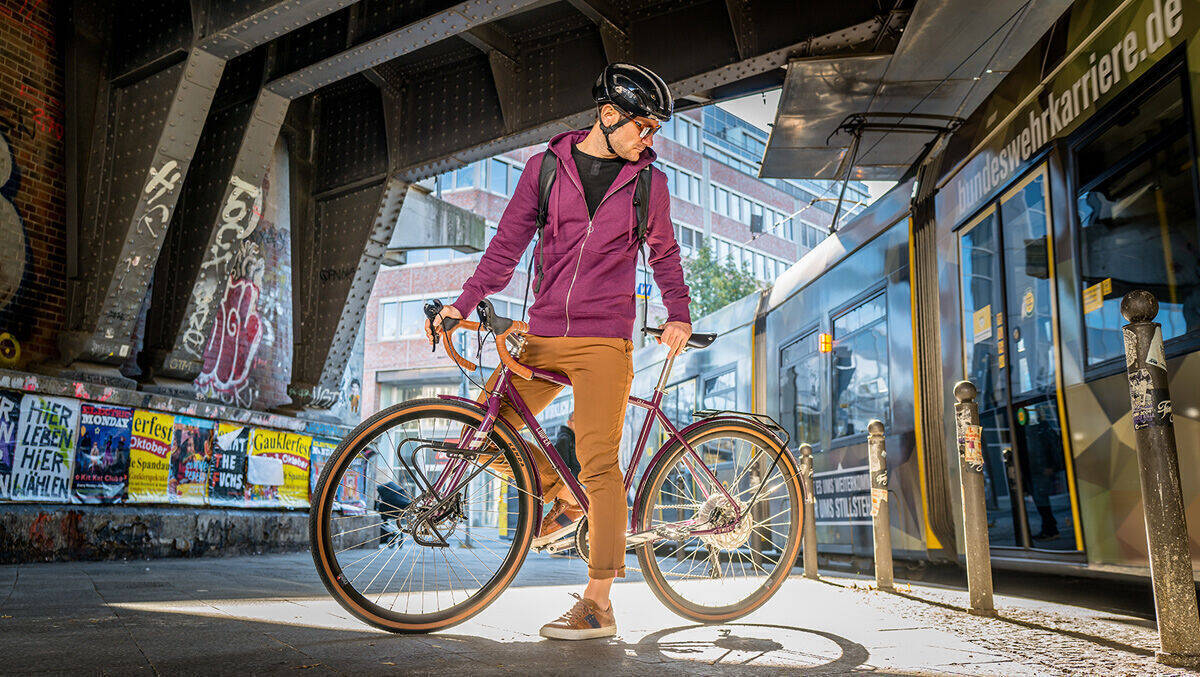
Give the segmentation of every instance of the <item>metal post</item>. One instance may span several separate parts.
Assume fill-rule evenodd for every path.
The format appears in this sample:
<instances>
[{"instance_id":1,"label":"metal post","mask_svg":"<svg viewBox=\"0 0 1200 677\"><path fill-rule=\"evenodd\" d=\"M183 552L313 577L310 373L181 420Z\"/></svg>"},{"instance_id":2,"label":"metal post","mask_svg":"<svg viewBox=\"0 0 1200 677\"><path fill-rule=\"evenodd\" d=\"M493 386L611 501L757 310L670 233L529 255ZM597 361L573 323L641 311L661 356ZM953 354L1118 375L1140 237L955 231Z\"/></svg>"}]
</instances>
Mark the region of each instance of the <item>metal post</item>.
<instances>
[{"instance_id":1,"label":"metal post","mask_svg":"<svg viewBox=\"0 0 1200 677\"><path fill-rule=\"evenodd\" d=\"M1180 479L1167 372L1160 324L1152 321L1158 313L1158 304L1152 293L1136 290L1125 295L1121 303L1122 314L1129 321L1123 332L1145 522L1160 643L1156 656L1158 662L1181 667L1200 667L1200 625Z\"/></svg>"},{"instance_id":2,"label":"metal post","mask_svg":"<svg viewBox=\"0 0 1200 677\"><path fill-rule=\"evenodd\" d=\"M471 533L471 506L468 504L463 506L466 512L464 533L465 538L464 547L468 549L473 548ZM466 375L464 371L460 371L459 396L465 399L468 399L468 391ZM467 348L466 332L460 332L456 338L461 339L460 345L459 354L465 357L468 355ZM476 482L483 482L482 478L477 478Z\"/></svg>"},{"instance_id":3,"label":"metal post","mask_svg":"<svg viewBox=\"0 0 1200 677\"><path fill-rule=\"evenodd\" d=\"M970 613L980 615L995 615L993 596L983 472L982 437L977 404L974 400L978 393L976 386L969 381L961 381L954 387L956 424L964 524L964 542L970 604Z\"/></svg>"},{"instance_id":4,"label":"metal post","mask_svg":"<svg viewBox=\"0 0 1200 677\"><path fill-rule=\"evenodd\" d=\"M871 488L871 511L874 541L875 573L877 588L888 590L893 589L893 565L890 535L890 521L888 497L887 470L883 422L873 419L868 425L868 451Z\"/></svg>"},{"instance_id":5,"label":"metal post","mask_svg":"<svg viewBox=\"0 0 1200 677\"><path fill-rule=\"evenodd\" d=\"M801 444L799 448L801 459L801 472L804 494L803 554L804 574L806 578L815 579L819 578L815 521L815 498L813 486L813 461L811 444Z\"/></svg>"}]
</instances>

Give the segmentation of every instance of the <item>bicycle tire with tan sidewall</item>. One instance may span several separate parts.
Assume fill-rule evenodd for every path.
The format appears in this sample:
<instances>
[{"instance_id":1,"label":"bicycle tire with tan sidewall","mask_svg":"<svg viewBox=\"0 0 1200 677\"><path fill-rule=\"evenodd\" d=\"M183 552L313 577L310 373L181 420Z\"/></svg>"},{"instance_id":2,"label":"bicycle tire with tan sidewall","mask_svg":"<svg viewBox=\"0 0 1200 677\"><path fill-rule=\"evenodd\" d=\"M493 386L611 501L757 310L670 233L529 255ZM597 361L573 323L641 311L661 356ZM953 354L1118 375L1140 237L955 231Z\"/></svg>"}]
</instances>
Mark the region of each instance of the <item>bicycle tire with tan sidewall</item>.
<instances>
[{"instance_id":1,"label":"bicycle tire with tan sidewall","mask_svg":"<svg viewBox=\"0 0 1200 677\"><path fill-rule=\"evenodd\" d=\"M780 564L768 579L767 583L746 600L722 608L700 607L675 594L660 572L653 542L637 548L637 554L644 578L657 598L672 611L684 618L707 623L731 621L751 613L770 600L790 574L799 552L803 522L803 489L796 460L789 450L763 429L748 422L722 420L703 424L688 432L687 441L693 448L709 440L733 436L746 436L763 448L779 456L779 470L787 480L789 497L792 501L789 540L780 557ZM646 479L636 499L639 519L634 531L641 531L651 527L653 511L649 501L661 483L663 474L669 472L679 455L687 451L673 438L657 464L647 470Z\"/></svg>"},{"instance_id":2,"label":"bicycle tire with tan sidewall","mask_svg":"<svg viewBox=\"0 0 1200 677\"><path fill-rule=\"evenodd\" d=\"M357 618L377 628L396 633L427 633L451 627L470 619L488 606L507 588L525 560L536 523L533 481L524 456L500 434L499 425L491 431L488 439L500 448L513 473L513 482L520 498L513 545L507 557L490 580L468 599L448 609L428 614L403 614L382 610L367 600L345 581L334 553L330 523L333 502L339 482L330 482L332 477L340 478L347 467L363 449L391 426L426 417L457 421L477 428L484 418L481 411L466 404L448 400L429 398L405 402L379 412L356 427L339 445L321 471L310 508L310 535L313 559L323 584L338 603Z\"/></svg>"}]
</instances>

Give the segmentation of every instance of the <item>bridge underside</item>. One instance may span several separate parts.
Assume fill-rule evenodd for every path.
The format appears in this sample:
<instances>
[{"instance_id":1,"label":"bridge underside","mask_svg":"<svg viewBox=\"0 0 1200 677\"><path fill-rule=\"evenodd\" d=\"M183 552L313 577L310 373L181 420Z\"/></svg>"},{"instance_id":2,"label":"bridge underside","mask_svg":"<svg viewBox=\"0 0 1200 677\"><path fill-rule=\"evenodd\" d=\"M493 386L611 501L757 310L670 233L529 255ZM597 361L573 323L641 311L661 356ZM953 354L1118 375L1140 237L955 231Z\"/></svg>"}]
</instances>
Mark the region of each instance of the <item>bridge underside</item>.
<instances>
[{"instance_id":1,"label":"bridge underside","mask_svg":"<svg viewBox=\"0 0 1200 677\"><path fill-rule=\"evenodd\" d=\"M847 0L838 3L750 0L623 2L616 0L398 1L392 0L131 0L119 3L75 0L55 29L65 68L66 130L66 303L56 335L58 353L26 358L74 377L119 381L132 372L145 390L193 392L196 382L217 393L243 368L238 356L281 323L247 324L244 309L256 303L265 277L287 288L268 299L278 312L290 314L291 347L284 407L327 407L325 394L337 389L358 332L372 284L411 183L497 153L547 140L555 132L589 125L593 117L589 85L605 63L620 60L646 64L666 78L683 109L781 86L789 60L885 53L894 50L912 3ZM460 233L444 246L480 247L483 234Z\"/></svg>"}]
</instances>

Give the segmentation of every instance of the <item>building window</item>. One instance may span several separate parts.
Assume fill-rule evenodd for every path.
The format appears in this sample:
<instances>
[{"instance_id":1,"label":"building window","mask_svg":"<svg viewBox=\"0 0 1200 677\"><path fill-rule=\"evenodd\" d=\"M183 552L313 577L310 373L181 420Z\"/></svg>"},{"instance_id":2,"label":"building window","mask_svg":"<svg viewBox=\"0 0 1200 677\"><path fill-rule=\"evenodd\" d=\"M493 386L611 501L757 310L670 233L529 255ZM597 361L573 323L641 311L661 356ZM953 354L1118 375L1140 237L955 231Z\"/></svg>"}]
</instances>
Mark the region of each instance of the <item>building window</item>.
<instances>
[{"instance_id":1,"label":"building window","mask_svg":"<svg viewBox=\"0 0 1200 677\"><path fill-rule=\"evenodd\" d=\"M714 410L736 410L737 405L736 396L736 369L731 369L719 375L704 378L703 408Z\"/></svg>"},{"instance_id":2,"label":"building window","mask_svg":"<svg viewBox=\"0 0 1200 677\"><path fill-rule=\"evenodd\" d=\"M888 357L886 323L886 296L882 291L869 299L842 312L833 318L832 397L833 439L865 433L870 419L888 420Z\"/></svg>"},{"instance_id":3,"label":"building window","mask_svg":"<svg viewBox=\"0 0 1200 677\"><path fill-rule=\"evenodd\" d=\"M414 399L425 398L432 398L442 394L458 394L459 390L458 384L449 384L397 385L384 383L379 385L379 408L382 409Z\"/></svg>"},{"instance_id":4,"label":"building window","mask_svg":"<svg viewBox=\"0 0 1200 677\"><path fill-rule=\"evenodd\" d=\"M1149 289L1158 300L1163 339L1170 348L1200 339L1200 237L1196 210L1197 174L1194 165L1192 127L1185 104L1188 95L1180 67L1160 78L1156 87L1111 113L1097 131L1074 148L1077 183L1076 201L1079 221L1081 288L1087 367L1123 357L1121 298L1132 289Z\"/></svg>"},{"instance_id":5,"label":"building window","mask_svg":"<svg viewBox=\"0 0 1200 677\"><path fill-rule=\"evenodd\" d=\"M464 188L476 186L476 177L477 163L473 163L454 172L455 179L454 188Z\"/></svg>"},{"instance_id":6,"label":"building window","mask_svg":"<svg viewBox=\"0 0 1200 677\"><path fill-rule=\"evenodd\" d=\"M379 305L379 313L378 336L379 340L394 340L399 334L400 302L386 302Z\"/></svg>"},{"instance_id":7,"label":"building window","mask_svg":"<svg viewBox=\"0 0 1200 677\"><path fill-rule=\"evenodd\" d=\"M508 164L499 159L493 158L489 163L488 189L492 192L501 195L507 195Z\"/></svg>"}]
</instances>

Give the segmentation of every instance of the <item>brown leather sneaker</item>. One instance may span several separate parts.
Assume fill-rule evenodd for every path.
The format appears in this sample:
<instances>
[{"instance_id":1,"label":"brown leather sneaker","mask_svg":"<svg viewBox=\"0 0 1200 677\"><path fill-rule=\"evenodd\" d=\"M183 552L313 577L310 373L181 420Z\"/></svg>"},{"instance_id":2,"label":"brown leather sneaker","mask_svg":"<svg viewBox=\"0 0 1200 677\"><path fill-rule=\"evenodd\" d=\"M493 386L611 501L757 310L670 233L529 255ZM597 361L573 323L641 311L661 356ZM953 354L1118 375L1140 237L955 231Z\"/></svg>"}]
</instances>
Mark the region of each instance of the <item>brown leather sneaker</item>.
<instances>
[{"instance_id":1,"label":"brown leather sneaker","mask_svg":"<svg viewBox=\"0 0 1200 677\"><path fill-rule=\"evenodd\" d=\"M577 506L573 506L560 499L556 499L549 511L542 519L540 532L532 541L532 547L537 548L547 545L573 532L579 521L584 515L583 510Z\"/></svg>"},{"instance_id":2,"label":"brown leather sneaker","mask_svg":"<svg viewBox=\"0 0 1200 677\"><path fill-rule=\"evenodd\" d=\"M543 626L540 631L541 636L553 639L578 640L612 636L616 634L615 616L611 607L606 611L600 609L596 603L577 594L571 593L578 600L562 617Z\"/></svg>"}]
</instances>

